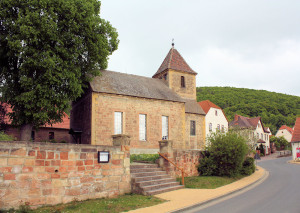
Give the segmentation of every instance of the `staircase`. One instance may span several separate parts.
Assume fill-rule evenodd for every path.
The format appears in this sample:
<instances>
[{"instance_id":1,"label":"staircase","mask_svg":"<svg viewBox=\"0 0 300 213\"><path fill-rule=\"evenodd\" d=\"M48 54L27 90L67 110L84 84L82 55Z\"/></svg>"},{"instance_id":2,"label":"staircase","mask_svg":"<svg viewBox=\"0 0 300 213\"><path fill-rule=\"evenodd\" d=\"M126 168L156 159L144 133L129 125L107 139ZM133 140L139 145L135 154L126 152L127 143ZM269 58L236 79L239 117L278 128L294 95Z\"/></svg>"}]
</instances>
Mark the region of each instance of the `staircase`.
<instances>
[{"instance_id":1,"label":"staircase","mask_svg":"<svg viewBox=\"0 0 300 213\"><path fill-rule=\"evenodd\" d=\"M178 189L184 188L184 186L178 184L180 183L175 181L175 179L170 177L167 173L160 168L159 168L157 164L134 164L130 166L133 192L136 193L146 195L153 195Z\"/></svg>"}]
</instances>

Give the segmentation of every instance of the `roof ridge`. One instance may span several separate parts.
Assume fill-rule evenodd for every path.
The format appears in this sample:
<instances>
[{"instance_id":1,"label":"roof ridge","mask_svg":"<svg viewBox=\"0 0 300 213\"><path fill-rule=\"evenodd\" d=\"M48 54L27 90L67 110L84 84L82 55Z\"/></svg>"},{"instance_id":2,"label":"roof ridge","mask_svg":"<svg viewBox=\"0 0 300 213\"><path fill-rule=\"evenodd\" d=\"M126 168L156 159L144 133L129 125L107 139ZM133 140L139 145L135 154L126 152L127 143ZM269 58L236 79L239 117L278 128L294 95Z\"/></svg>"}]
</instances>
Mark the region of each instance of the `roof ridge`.
<instances>
[{"instance_id":1,"label":"roof ridge","mask_svg":"<svg viewBox=\"0 0 300 213\"><path fill-rule=\"evenodd\" d=\"M162 63L155 74L152 76L153 78L166 70L171 69L178 71L195 75L197 75L197 73L189 66L185 60L181 55L176 49L172 47L169 51L167 55L164 59Z\"/></svg>"},{"instance_id":2,"label":"roof ridge","mask_svg":"<svg viewBox=\"0 0 300 213\"><path fill-rule=\"evenodd\" d=\"M167 66L168 70L171 66L171 63L173 55L174 47L172 47L170 53L170 59Z\"/></svg>"}]
</instances>

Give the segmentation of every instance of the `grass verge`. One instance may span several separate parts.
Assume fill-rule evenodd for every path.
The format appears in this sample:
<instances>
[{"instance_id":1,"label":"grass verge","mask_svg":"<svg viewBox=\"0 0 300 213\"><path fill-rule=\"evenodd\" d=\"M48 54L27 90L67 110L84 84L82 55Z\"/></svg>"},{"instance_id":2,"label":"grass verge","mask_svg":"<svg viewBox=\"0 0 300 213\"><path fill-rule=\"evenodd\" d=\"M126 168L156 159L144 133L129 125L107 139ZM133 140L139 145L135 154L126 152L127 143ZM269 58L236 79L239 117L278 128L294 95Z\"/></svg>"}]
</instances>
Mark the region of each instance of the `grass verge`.
<instances>
[{"instance_id":1,"label":"grass verge","mask_svg":"<svg viewBox=\"0 0 300 213\"><path fill-rule=\"evenodd\" d=\"M230 177L226 177L208 176L195 176L193 177L185 177L185 187L187 188L206 189L214 189L231 183L241 179L242 178L246 176ZM181 178L177 178L177 181L181 181Z\"/></svg>"},{"instance_id":2,"label":"grass verge","mask_svg":"<svg viewBox=\"0 0 300 213\"><path fill-rule=\"evenodd\" d=\"M61 204L53 206L47 206L43 207L33 210L26 209L25 212L23 206L23 211L17 210L9 210L4 212L10 213L19 212L42 213L100 213L98 212L105 213L115 213L124 212L136 209L150 206L159 204L165 202L165 201L155 197L132 194L128 194L126 195L120 196L116 198L112 198L108 199L108 198L97 199L82 201L73 201L69 203L65 204Z\"/></svg>"}]
</instances>

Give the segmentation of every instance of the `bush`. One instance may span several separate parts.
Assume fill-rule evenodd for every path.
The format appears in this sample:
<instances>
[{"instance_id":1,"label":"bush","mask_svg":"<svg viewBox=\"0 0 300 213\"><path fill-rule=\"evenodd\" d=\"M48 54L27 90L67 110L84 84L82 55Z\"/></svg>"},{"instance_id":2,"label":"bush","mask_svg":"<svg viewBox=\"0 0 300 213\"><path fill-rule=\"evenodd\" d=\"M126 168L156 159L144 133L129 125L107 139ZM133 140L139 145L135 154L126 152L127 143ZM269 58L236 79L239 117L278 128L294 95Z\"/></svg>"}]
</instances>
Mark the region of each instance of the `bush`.
<instances>
[{"instance_id":1,"label":"bush","mask_svg":"<svg viewBox=\"0 0 300 213\"><path fill-rule=\"evenodd\" d=\"M144 162L155 163L158 158L159 158L159 154L131 154L130 157L130 162L135 162L133 161L137 162L140 161Z\"/></svg>"},{"instance_id":2,"label":"bush","mask_svg":"<svg viewBox=\"0 0 300 213\"><path fill-rule=\"evenodd\" d=\"M254 159L251 157L247 157L243 163L243 165L241 169L241 172L239 172L243 175L250 175L255 172L255 166Z\"/></svg>"},{"instance_id":3,"label":"bush","mask_svg":"<svg viewBox=\"0 0 300 213\"><path fill-rule=\"evenodd\" d=\"M232 177L239 175L246 155L248 150L248 145L247 147L246 141L243 137L235 133L231 132L224 133L219 133L213 134L209 139L210 144L207 148L204 158L200 159L200 163L198 167L199 174L202 175L227 176Z\"/></svg>"},{"instance_id":4,"label":"bush","mask_svg":"<svg viewBox=\"0 0 300 213\"><path fill-rule=\"evenodd\" d=\"M0 141L12 141L15 139L11 136L6 134L2 131L0 131Z\"/></svg>"},{"instance_id":5,"label":"bush","mask_svg":"<svg viewBox=\"0 0 300 213\"><path fill-rule=\"evenodd\" d=\"M287 147L289 144L289 143L283 136L277 137L273 136L271 137L270 138L270 142L274 142L275 145L277 150L279 150L287 148Z\"/></svg>"}]
</instances>

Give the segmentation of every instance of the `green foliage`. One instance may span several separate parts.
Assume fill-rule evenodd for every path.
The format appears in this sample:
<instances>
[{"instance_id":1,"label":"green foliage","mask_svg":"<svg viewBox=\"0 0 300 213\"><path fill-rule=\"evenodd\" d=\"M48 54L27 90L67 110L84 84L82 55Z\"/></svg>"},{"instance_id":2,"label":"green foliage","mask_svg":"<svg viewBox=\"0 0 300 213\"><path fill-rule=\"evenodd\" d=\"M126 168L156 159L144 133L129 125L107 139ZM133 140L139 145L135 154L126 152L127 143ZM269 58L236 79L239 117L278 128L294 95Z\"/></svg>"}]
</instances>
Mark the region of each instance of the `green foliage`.
<instances>
[{"instance_id":1,"label":"green foliage","mask_svg":"<svg viewBox=\"0 0 300 213\"><path fill-rule=\"evenodd\" d=\"M64 111L68 111L71 101L76 99L83 93L84 85L94 77L100 74L99 70L107 67L108 57L118 46L117 32L110 24L99 16L101 3L97 0L26 0L22 1L0 0L0 72L2 100L13 107L13 112L9 114L13 119L13 125L24 125L29 124L37 127L45 124L49 124L61 121Z\"/></svg>"},{"instance_id":2,"label":"green foliage","mask_svg":"<svg viewBox=\"0 0 300 213\"><path fill-rule=\"evenodd\" d=\"M158 158L159 158L159 154L131 154L130 157L130 162L136 162L140 161L144 162L155 163Z\"/></svg>"},{"instance_id":3,"label":"green foliage","mask_svg":"<svg viewBox=\"0 0 300 213\"><path fill-rule=\"evenodd\" d=\"M231 177L239 175L245 157L248 151L248 147L245 139L241 136L232 132L224 133L218 133L214 134L208 139L210 143L206 149L206 153L203 159L200 159L200 163L198 169L200 175L226 176L230 176Z\"/></svg>"},{"instance_id":4,"label":"green foliage","mask_svg":"<svg viewBox=\"0 0 300 213\"><path fill-rule=\"evenodd\" d=\"M283 136L277 137L274 136L270 137L270 142L274 142L275 145L277 150L284 149L286 149L289 144L289 143Z\"/></svg>"},{"instance_id":5,"label":"green foliage","mask_svg":"<svg viewBox=\"0 0 300 213\"><path fill-rule=\"evenodd\" d=\"M255 165L254 160L252 157L248 157L244 160L241 170L241 174L244 175L250 175L255 172L255 167L256 169Z\"/></svg>"},{"instance_id":6,"label":"green foliage","mask_svg":"<svg viewBox=\"0 0 300 213\"><path fill-rule=\"evenodd\" d=\"M28 212L35 213L61 213L70 212L74 213L91 212L100 213L98 212L105 213L112 213L127 212L131 210L142 208L160 204L166 201L152 196L148 196L132 194L127 194L125 195L119 196L116 198L112 198L92 199L83 201L73 200L72 202L64 204L60 204L53 206L46 206L35 209L30 210L25 208L17 210L12 209L10 210L0 210L0 212L7 213L30 213Z\"/></svg>"},{"instance_id":7,"label":"green foliage","mask_svg":"<svg viewBox=\"0 0 300 213\"><path fill-rule=\"evenodd\" d=\"M226 177L208 176L195 176L191 177L185 177L185 181L184 179L185 184L185 188L207 189L215 189L222 186L229 184L238 180L244 177L245 176L230 177ZM181 178L177 178L177 181L181 181Z\"/></svg>"},{"instance_id":8,"label":"green foliage","mask_svg":"<svg viewBox=\"0 0 300 213\"><path fill-rule=\"evenodd\" d=\"M0 141L14 141L14 138L11 136L6 134L2 131L0 131Z\"/></svg>"},{"instance_id":9,"label":"green foliage","mask_svg":"<svg viewBox=\"0 0 300 213\"><path fill-rule=\"evenodd\" d=\"M241 88L225 87L197 87L197 100L200 101L205 100L209 100L221 107L224 111L229 121L233 120L235 114L239 114L243 116L252 117L256 117L260 116L265 126L269 126L273 134L284 124L289 126L293 126L297 115L300 116L300 97L261 90L257 90Z\"/></svg>"}]
</instances>

